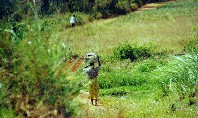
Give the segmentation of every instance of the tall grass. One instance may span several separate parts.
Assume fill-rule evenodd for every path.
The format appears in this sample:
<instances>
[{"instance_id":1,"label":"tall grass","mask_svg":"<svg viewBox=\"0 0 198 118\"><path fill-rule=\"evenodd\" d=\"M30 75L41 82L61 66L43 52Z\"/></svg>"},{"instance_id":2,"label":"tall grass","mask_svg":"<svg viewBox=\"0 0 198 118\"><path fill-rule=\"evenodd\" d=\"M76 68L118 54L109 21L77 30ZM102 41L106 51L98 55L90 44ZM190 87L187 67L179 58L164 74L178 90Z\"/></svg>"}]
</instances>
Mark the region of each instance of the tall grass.
<instances>
[{"instance_id":1,"label":"tall grass","mask_svg":"<svg viewBox=\"0 0 198 118\"><path fill-rule=\"evenodd\" d=\"M168 93L172 91L175 92L176 90L181 99L183 99L186 97L192 97L196 96L197 92L197 75L198 66L197 63L197 52L195 53L194 51L194 53L179 57L175 57L175 61L171 62L170 67L169 65L166 69L162 69L165 71L159 74L162 75L158 77L162 79L162 80L163 86L164 87L162 87L165 93L168 92ZM161 78L165 78L163 79Z\"/></svg>"},{"instance_id":2,"label":"tall grass","mask_svg":"<svg viewBox=\"0 0 198 118\"><path fill-rule=\"evenodd\" d=\"M68 75L68 72L65 68L65 61L68 54L67 52L66 43L56 40L58 35L51 35L51 32L48 32L49 36L46 36L46 32L42 31L43 26L35 12L35 19L29 18L30 21L23 24L26 29L15 26L16 28L26 35L20 34L22 37L18 37L17 33L21 33L18 31L14 31L11 22L7 24L1 24L2 26L0 30L0 52L1 50L0 59L2 60L0 64L1 65L0 72L0 84L2 85L0 97L1 97L0 106L1 110L1 115L3 116L8 112L2 113L2 111L7 109L11 107L17 114L16 115L20 117L45 117L53 116L56 117L61 116L66 117L66 115L73 115L73 109L70 105L71 97L77 93L79 89L77 82L72 82L66 79ZM10 113L10 118L12 115L12 109L8 114ZM48 38L53 36L54 40ZM35 11L33 7L32 6L32 10Z\"/></svg>"}]
</instances>

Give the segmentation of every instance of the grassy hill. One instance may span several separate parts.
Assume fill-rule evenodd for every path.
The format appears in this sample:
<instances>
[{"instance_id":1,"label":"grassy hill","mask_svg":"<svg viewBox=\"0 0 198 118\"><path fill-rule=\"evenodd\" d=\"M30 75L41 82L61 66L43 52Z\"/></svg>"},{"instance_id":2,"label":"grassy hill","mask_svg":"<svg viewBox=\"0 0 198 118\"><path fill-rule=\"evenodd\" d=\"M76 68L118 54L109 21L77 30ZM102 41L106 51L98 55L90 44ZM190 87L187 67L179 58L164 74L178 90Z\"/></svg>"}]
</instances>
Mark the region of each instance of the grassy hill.
<instances>
[{"instance_id":1,"label":"grassy hill","mask_svg":"<svg viewBox=\"0 0 198 118\"><path fill-rule=\"evenodd\" d=\"M74 53L80 54L84 54L92 50L101 54L102 55L111 52L112 48L120 44L125 42L132 43L137 43L138 45L142 45L152 43L157 46L157 51L161 51L166 50L171 53L175 54L178 53L182 53L183 49L185 45L188 41L190 37L196 33L193 29L197 28L197 2L170 2L166 6L159 8L155 10L151 10L140 12L133 12L129 14L115 18L104 20L94 21L85 25L78 27L74 29L68 29L60 33L60 39L70 46Z\"/></svg>"},{"instance_id":2,"label":"grassy hill","mask_svg":"<svg viewBox=\"0 0 198 118\"><path fill-rule=\"evenodd\" d=\"M198 14L197 2L189 1L180 1L178 2L170 2L164 6L153 10L138 12L134 12L120 17L96 21L94 21L85 25L69 29L60 33L60 39L68 45L74 54L83 55L90 51L97 52L102 58L102 65L99 77L100 95L100 106L96 108L90 106L85 103L84 111L81 115L85 117L120 117L124 118L133 117L190 117L197 117L197 97L193 96L189 97L189 93L197 93L197 79L192 77L189 71L193 70L194 75L197 71L197 60L192 61L188 55L187 46L191 40L197 49L197 28ZM147 49L151 49L153 56L147 59L137 59L137 61L131 63L129 59L119 60L114 58L116 49L120 46L124 50L127 45L133 46L137 48L147 46ZM86 85L87 79L83 79L85 86L84 90L87 91ZM190 83L186 81L187 78L192 80L194 84ZM186 55L174 58L174 55L182 55ZM193 57L197 58L197 51ZM193 100L195 104L189 105Z\"/></svg>"}]
</instances>

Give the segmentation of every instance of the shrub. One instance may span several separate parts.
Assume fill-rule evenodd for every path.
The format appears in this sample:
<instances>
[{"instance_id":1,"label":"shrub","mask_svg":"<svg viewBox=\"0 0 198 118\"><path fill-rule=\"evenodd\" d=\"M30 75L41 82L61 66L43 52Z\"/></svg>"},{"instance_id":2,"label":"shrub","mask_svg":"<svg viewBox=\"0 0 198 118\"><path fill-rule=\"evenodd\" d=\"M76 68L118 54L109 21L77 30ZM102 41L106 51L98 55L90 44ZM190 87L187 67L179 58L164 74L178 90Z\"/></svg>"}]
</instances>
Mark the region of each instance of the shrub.
<instances>
[{"instance_id":1,"label":"shrub","mask_svg":"<svg viewBox=\"0 0 198 118\"><path fill-rule=\"evenodd\" d=\"M122 44L115 48L114 51L114 56L117 58L122 60L123 59L130 59L132 61L143 58L150 58L148 57L152 56L152 48L147 46L143 46L131 45L127 43L123 44Z\"/></svg>"},{"instance_id":2,"label":"shrub","mask_svg":"<svg viewBox=\"0 0 198 118\"><path fill-rule=\"evenodd\" d=\"M152 59L148 59L146 60L142 61L144 62L140 62L134 67L136 68L141 72L150 72L154 70L163 65L165 65L163 61Z\"/></svg>"}]
</instances>

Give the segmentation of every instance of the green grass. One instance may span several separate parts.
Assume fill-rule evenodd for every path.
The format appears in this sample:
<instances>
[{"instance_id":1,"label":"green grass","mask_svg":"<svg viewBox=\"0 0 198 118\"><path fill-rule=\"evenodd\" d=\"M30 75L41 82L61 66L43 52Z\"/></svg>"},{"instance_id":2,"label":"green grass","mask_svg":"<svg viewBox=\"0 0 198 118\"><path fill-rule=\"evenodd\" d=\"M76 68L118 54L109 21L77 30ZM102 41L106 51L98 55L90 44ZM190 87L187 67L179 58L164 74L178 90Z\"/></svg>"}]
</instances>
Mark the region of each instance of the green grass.
<instances>
[{"instance_id":1,"label":"green grass","mask_svg":"<svg viewBox=\"0 0 198 118\"><path fill-rule=\"evenodd\" d=\"M113 117L130 118L130 117L137 118L151 118L155 117L156 118L167 118L171 117L176 118L181 118L185 117L188 118L192 118L196 117L197 112L196 110L196 106L188 106L187 103L183 102L182 104L175 104L174 107L176 108L171 108L171 107L175 101L173 97L157 100L156 101L152 94L139 94L137 95L133 94L130 96L126 96L116 97L110 96L112 97L107 96L103 97L100 101L102 105L102 107L97 109L90 109L89 116L91 117L95 117L99 115L100 118L104 118L108 117L109 118Z\"/></svg>"},{"instance_id":2,"label":"green grass","mask_svg":"<svg viewBox=\"0 0 198 118\"><path fill-rule=\"evenodd\" d=\"M0 108L0 117L3 118L16 118L16 114L15 114L14 110L10 109L2 108Z\"/></svg>"},{"instance_id":3,"label":"green grass","mask_svg":"<svg viewBox=\"0 0 198 118\"><path fill-rule=\"evenodd\" d=\"M92 117L118 117L127 118L132 117L137 118L142 117L148 118L152 117L161 118L167 118L171 117L176 118L192 118L197 117L197 101L198 103L197 97L188 97L189 93L196 91L197 82L192 80L197 76L196 71L192 68L197 68L197 64L193 62L193 63L185 57L178 57L185 61L185 63L179 62L172 55L180 53L184 53L184 49L189 42L195 36L197 40L197 31L196 29L198 25L197 21L198 19L197 11L198 13L197 2L191 1L181 1L179 2L172 2L165 6L156 10L147 11L135 13L131 13L127 15L116 18L91 22L81 27L74 28L62 33L64 34L63 38L75 53L82 55L91 50L96 52L102 55L103 63L99 76L99 81L100 91L99 89L101 107L93 109L89 109L87 116ZM158 53L163 52L162 55L156 55L146 60L138 60L132 63L128 60L118 60L112 57L113 55L113 49L121 44L126 42L130 44L145 45L151 44L155 46L154 51ZM182 89L180 85L184 83L188 84ZM185 92L184 98L181 99L181 92ZM196 60L197 56L194 56L192 59ZM190 68L189 72L184 68ZM194 41L195 44L191 43L196 46L197 43ZM189 105L190 101L194 104ZM192 79L189 82L188 79ZM193 56L192 53L189 55Z\"/></svg>"},{"instance_id":4,"label":"green grass","mask_svg":"<svg viewBox=\"0 0 198 118\"><path fill-rule=\"evenodd\" d=\"M118 45L122 42L126 42L126 41L143 45L147 43L153 43L157 45L157 51L167 50L172 53L181 53L185 44L189 39L189 37L196 33L191 29L198 26L197 22L198 18L197 11L198 11L197 7L197 2L182 2L170 3L167 7L163 7L159 9L155 10L141 12L135 13L131 13L127 15L112 19L102 20L93 22L85 25L81 27L78 27L73 29L69 29L60 33L61 37L60 38L64 41L70 46L74 53L83 54L92 50L101 54L109 54L109 53L113 47ZM186 8L178 7L177 8L177 4L182 4Z\"/></svg>"}]
</instances>

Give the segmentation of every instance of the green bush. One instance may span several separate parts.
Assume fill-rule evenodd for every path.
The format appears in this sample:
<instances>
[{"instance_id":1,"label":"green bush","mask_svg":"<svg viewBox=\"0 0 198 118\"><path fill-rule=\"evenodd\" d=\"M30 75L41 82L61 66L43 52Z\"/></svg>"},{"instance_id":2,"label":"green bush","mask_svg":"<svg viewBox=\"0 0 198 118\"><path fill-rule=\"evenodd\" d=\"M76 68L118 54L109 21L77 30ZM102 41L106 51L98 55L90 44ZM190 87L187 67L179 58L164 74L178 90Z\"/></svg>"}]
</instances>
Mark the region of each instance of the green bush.
<instances>
[{"instance_id":1,"label":"green bush","mask_svg":"<svg viewBox=\"0 0 198 118\"><path fill-rule=\"evenodd\" d=\"M132 61L143 58L147 58L151 57L153 52L152 53L152 48L147 46L143 46L131 45L127 43L123 44L122 44L115 48L114 51L114 56L117 58L122 60L123 59L130 59Z\"/></svg>"},{"instance_id":2,"label":"green bush","mask_svg":"<svg viewBox=\"0 0 198 118\"><path fill-rule=\"evenodd\" d=\"M160 60L151 59L147 59L147 60L142 61L144 62L140 62L134 67L138 69L136 70L139 70L141 72L150 72L157 69L157 68L162 66L166 64L162 61Z\"/></svg>"}]
</instances>

